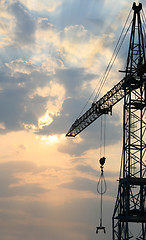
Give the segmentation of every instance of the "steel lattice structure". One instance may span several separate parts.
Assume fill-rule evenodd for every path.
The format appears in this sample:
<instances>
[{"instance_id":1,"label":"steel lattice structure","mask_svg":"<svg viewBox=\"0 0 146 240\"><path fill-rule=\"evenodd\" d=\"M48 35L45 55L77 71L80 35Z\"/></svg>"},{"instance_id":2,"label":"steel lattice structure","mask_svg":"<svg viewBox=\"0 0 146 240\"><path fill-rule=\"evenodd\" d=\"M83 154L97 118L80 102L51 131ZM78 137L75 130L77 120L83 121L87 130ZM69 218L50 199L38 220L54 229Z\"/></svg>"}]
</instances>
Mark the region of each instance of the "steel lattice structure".
<instances>
[{"instance_id":1,"label":"steel lattice structure","mask_svg":"<svg viewBox=\"0 0 146 240\"><path fill-rule=\"evenodd\" d=\"M129 49L127 61L126 76L130 76L128 84L126 82L124 88L125 96L124 94L123 129L123 150L122 169L122 173L119 180L119 185L118 194L113 216L113 240L127 240L131 239L144 240L146 239L146 210L145 206L146 190L146 163L144 158L145 154L145 145L144 136L146 128L144 116L145 116L145 108L146 102L145 98L146 84L146 77L143 72L146 72L146 66L144 67L144 71L142 72L139 70L140 66L144 66L146 60L145 57L145 48L144 43L141 23L140 12L142 8L142 5L136 6L136 4L133 4L134 16L133 14L132 26ZM136 239L131 229L133 224L138 224L140 232ZM135 81L132 80L133 77Z\"/></svg>"},{"instance_id":2,"label":"steel lattice structure","mask_svg":"<svg viewBox=\"0 0 146 240\"><path fill-rule=\"evenodd\" d=\"M115 206L112 221L113 219L113 240L127 240L131 239L140 240L146 240L146 207L145 203L146 195L146 174L145 149L146 145L144 137L145 137L146 126L144 116L145 118L146 96L146 61L143 30L142 26L141 17L142 4L141 3L137 6L133 2L133 16L129 48L125 73L125 77L101 98L97 102L92 104L91 108L87 111L78 119L74 123L69 130L66 136L70 137L74 137L82 131L103 114L107 114L112 112L112 107L122 99L124 99L123 114L123 152L121 174L120 173L118 192ZM138 224L139 233L136 237L130 228L135 228L135 224Z\"/></svg>"}]
</instances>

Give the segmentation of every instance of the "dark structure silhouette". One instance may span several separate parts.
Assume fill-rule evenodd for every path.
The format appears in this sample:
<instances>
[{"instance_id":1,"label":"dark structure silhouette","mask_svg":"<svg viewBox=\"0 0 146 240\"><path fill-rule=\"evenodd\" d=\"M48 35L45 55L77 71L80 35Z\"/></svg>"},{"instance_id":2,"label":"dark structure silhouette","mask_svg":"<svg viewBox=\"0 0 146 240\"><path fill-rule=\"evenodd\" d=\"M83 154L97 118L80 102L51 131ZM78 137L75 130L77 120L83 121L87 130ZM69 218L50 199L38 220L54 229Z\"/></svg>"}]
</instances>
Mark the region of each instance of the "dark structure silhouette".
<instances>
[{"instance_id":1,"label":"dark structure silhouette","mask_svg":"<svg viewBox=\"0 0 146 240\"><path fill-rule=\"evenodd\" d=\"M141 2L137 7L136 3L133 3L133 16L131 26L131 30L128 54L125 71L121 71L125 73L125 77L101 98L97 101L93 103L89 110L84 113L71 127L66 136L70 137L74 137L82 131L102 115L105 114L112 113L112 107L122 99L124 99L123 112L123 149L122 162L120 172L118 192L115 206L112 220L113 224L113 240L127 240L131 239L138 240L146 240L146 205L145 201L146 197L146 163L144 158L146 149L145 136L146 128L144 116L145 117L146 98L145 100L146 92L146 61L144 40L146 42L145 28L142 24L141 13L143 13ZM136 233L134 232L136 227Z\"/></svg>"}]
</instances>

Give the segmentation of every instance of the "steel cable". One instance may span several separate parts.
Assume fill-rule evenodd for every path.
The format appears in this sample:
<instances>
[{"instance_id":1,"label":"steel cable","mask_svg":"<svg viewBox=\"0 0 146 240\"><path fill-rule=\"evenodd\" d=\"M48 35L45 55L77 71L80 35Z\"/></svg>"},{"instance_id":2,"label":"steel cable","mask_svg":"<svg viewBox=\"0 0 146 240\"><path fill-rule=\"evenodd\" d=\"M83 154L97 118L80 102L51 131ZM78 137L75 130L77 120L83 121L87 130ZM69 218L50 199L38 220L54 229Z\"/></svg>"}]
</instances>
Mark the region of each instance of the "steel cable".
<instances>
[{"instance_id":1,"label":"steel cable","mask_svg":"<svg viewBox=\"0 0 146 240\"><path fill-rule=\"evenodd\" d=\"M97 227L97 229L104 229L106 228L102 226L102 214L103 216L102 211L103 201L103 197L102 197L105 193L107 189L107 187L103 172L103 166L101 166L101 173L97 186L97 191L100 195L100 202L101 200L100 205L100 227Z\"/></svg>"},{"instance_id":2,"label":"steel cable","mask_svg":"<svg viewBox=\"0 0 146 240\"><path fill-rule=\"evenodd\" d=\"M100 81L97 85L93 91L91 95L84 106L79 115L78 118L81 116L87 105L91 99L95 92L98 86L99 86L98 90L96 94L93 102L96 102L97 98L98 98L101 91L110 72L113 65L120 50L122 45L129 30L130 26L129 25L128 29L124 35L123 39L121 40L123 34L125 29L131 13L132 12L132 8L129 13L123 28L117 43L113 52L112 56L106 69L103 76ZM130 24L131 26L131 23Z\"/></svg>"}]
</instances>

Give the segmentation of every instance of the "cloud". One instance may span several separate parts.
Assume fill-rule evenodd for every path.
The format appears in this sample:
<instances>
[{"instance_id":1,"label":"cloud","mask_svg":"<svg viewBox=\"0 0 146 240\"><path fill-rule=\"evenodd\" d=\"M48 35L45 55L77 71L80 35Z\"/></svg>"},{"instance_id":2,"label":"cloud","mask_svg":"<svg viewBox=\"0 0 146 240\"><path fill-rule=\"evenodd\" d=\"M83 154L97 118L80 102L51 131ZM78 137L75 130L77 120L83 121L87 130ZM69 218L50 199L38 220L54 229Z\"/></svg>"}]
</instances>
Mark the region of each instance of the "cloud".
<instances>
[{"instance_id":1,"label":"cloud","mask_svg":"<svg viewBox=\"0 0 146 240\"><path fill-rule=\"evenodd\" d=\"M87 0L43 0L19 1L11 0L9 1L0 1L1 10L0 25L1 42L0 47L1 60L0 71L0 134L6 134L2 136L1 155L5 161L0 163L0 226L1 238L7 240L11 239L20 240L30 239L43 240L54 239L73 240L77 239L84 240L95 239L95 228L99 225L100 213L100 197L96 191L97 183L101 172L95 170L92 159L96 159L100 148L101 140L100 133L101 119L99 119L88 128L83 131L77 138L71 139L63 137L77 117L97 84L109 60L116 41L122 28L123 24L132 4L127 1ZM115 167L112 157L117 158L117 147L122 137L121 108L117 107L116 114L113 108L113 116L107 116L106 135L106 146L109 146L111 153L105 174L107 185L107 191L103 203L103 223L107 229L107 235L99 234L99 239L106 240L111 234L111 219L114 200L117 190L117 182L112 180L118 176L118 172L112 172L110 164ZM115 73L119 68L119 62L124 62L127 56L125 49L120 52L120 59L105 86L105 91L119 81ZM42 144L43 140L47 142L55 142L51 146ZM92 99L87 107L91 106ZM124 44L128 46L128 40ZM24 161L20 159L31 159ZM38 166L35 161L39 162Z\"/></svg>"},{"instance_id":2,"label":"cloud","mask_svg":"<svg viewBox=\"0 0 146 240\"><path fill-rule=\"evenodd\" d=\"M47 73L42 70L38 71L37 66L32 63L34 62L28 61L24 61L21 59L14 61L14 60L9 63L6 63L4 67L1 70L1 76L0 80L1 84L1 93L0 97L1 101L0 108L3 113L0 118L0 121L5 127L1 129L1 133L6 133L4 132L15 130L19 130L24 129L25 124L30 124L34 125L38 128L39 117L40 118L46 114L47 108L49 106L52 108L48 111L53 112L57 108L59 108L65 93L63 88L58 84L51 81L49 82L50 77ZM49 92L43 94L47 86ZM55 85L59 89L55 92ZM51 107L51 101L53 103ZM59 91L60 87L62 89ZM53 108L54 104L54 109Z\"/></svg>"},{"instance_id":3,"label":"cloud","mask_svg":"<svg viewBox=\"0 0 146 240\"><path fill-rule=\"evenodd\" d=\"M102 148L103 146L103 141L101 141L101 135L100 131L101 123L101 119L97 119L95 123L92 123L92 126L90 126L80 133L80 138L81 136L82 141L79 143L70 138L68 139L64 142L59 145L59 151L68 153L71 155L76 156L81 155L86 151L90 149L99 149L101 144ZM107 124L106 129L106 136L105 140L106 142L106 146L111 145L111 146L115 144L119 141L121 140L122 134L122 128L121 123L117 124L117 123L113 121L120 118L116 115L111 118L111 116L107 117L106 124ZM112 135L112 139L111 137Z\"/></svg>"},{"instance_id":4,"label":"cloud","mask_svg":"<svg viewBox=\"0 0 146 240\"><path fill-rule=\"evenodd\" d=\"M20 196L36 196L39 194L44 193L49 191L50 190L43 187L38 183L31 183L31 180L30 180L26 183L23 182L22 179L25 178L25 174L30 172L34 172L34 171L37 167L35 163L26 161L27 162L19 161L21 162L14 161L12 162L0 163L0 190L1 188L0 194L0 198L5 198ZM17 177L20 173L22 174L21 176Z\"/></svg>"},{"instance_id":5,"label":"cloud","mask_svg":"<svg viewBox=\"0 0 146 240\"><path fill-rule=\"evenodd\" d=\"M60 21L59 22L55 22L57 26L58 25L62 28L67 27L65 26L75 25L77 24L86 26L87 29L93 27L92 22L91 24L91 19L97 18L97 12L99 20L102 16L102 13L104 1L99 1L91 0L90 2L87 0L82 1L80 0L70 1L64 0L63 3L64 3L60 8L60 12L58 13L62 14L57 17L60 17ZM99 13L98 9L102 10ZM63 19L62 17L63 15Z\"/></svg>"},{"instance_id":6,"label":"cloud","mask_svg":"<svg viewBox=\"0 0 146 240\"><path fill-rule=\"evenodd\" d=\"M74 177L72 181L71 182L67 182L59 185L59 187L64 188L70 189L78 191L85 191L90 192L94 194L97 194L97 186L100 176L99 174L99 179L98 177L96 181L88 178L82 177ZM106 180L107 192L106 191L105 195L116 198L115 197L116 195L117 186L117 183L113 181Z\"/></svg>"},{"instance_id":7,"label":"cloud","mask_svg":"<svg viewBox=\"0 0 146 240\"><path fill-rule=\"evenodd\" d=\"M66 122L73 123L69 120L76 115L77 111L74 111L73 108L76 110L76 106L83 106L85 97L92 92L92 83L98 76L98 75L89 71L87 72L84 67L78 67L71 68L66 65L70 50L65 43L67 42L72 45L77 44L77 50L81 45L85 45L85 48L89 48L94 45L94 36L81 24L66 26L62 32L60 33L56 26L52 23L48 17L34 17L25 5L20 2L15 2L10 4L9 8L9 13L14 17L14 21L12 27L15 37L14 36L16 43L20 43L22 44L16 47L20 47L19 52L16 51L16 59L11 61L11 55L9 62L5 63L5 67L1 71L1 75L3 83L3 93L1 96L2 104L1 109L4 113L0 122L4 124L5 128L1 132L24 129L25 125L29 130L29 125L36 129L38 134L63 133L66 131ZM40 131L38 127L39 118L46 115L48 106L48 112L52 112L52 109L55 110L55 116L53 117L53 121L50 127L45 127ZM64 95L57 91L55 96L49 96L49 94L44 96L38 94L38 89L45 89L51 83L58 88L64 88ZM75 101L72 109L75 114L71 116L70 112L71 106L69 106L70 98ZM84 59L86 51L85 50L83 55L78 53L79 58L76 63L76 67L82 58ZM78 4L77 2L72 2L68 7L72 5L76 8ZM51 52L50 56L47 56L47 50L49 48ZM100 55L101 53L103 39L101 40L100 48ZM97 54L97 50L92 54L92 59ZM62 34L63 36L62 45L59 38ZM34 51L28 47L33 43ZM14 49L10 48L10 52L13 56ZM91 9L95 3L94 0L90 5ZM24 54L23 47L25 45L25 52ZM86 5L90 4L86 1L85 0ZM22 56L18 58L17 54ZM5 104L5 112L3 107ZM56 116L57 110L58 112L58 116ZM72 61L70 58L70 65ZM62 46L65 50L61 49ZM15 83L14 87L11 86ZM79 40L81 44L78 44Z\"/></svg>"},{"instance_id":8,"label":"cloud","mask_svg":"<svg viewBox=\"0 0 146 240\"><path fill-rule=\"evenodd\" d=\"M84 164L80 164L76 166L76 169L82 173L88 174L88 176L92 176L96 177L101 175L99 174L101 174L99 170L96 170L89 165L84 165L86 164L82 165ZM106 178L114 177L118 177L119 173L119 172L106 171L105 174Z\"/></svg>"},{"instance_id":9,"label":"cloud","mask_svg":"<svg viewBox=\"0 0 146 240\"><path fill-rule=\"evenodd\" d=\"M62 207L54 207L46 202L30 201L23 201L11 200L11 203L7 200L3 201L2 199L0 202L0 210L3 206L3 211L1 211L0 228L1 233L1 237L7 239L20 239L24 240L27 238L34 238L37 240L44 239L42 240L52 239L56 240L59 236L61 239L68 240L66 239L75 240L78 236L81 240L86 239L95 238L95 229L98 224L99 220L99 207L98 202L96 198L92 199L87 198L85 199L77 199L70 202L66 204ZM109 200L104 202L104 212L106 212L106 216L103 220L105 225L107 229L108 234L110 234L110 225L113 206L113 202Z\"/></svg>"},{"instance_id":10,"label":"cloud","mask_svg":"<svg viewBox=\"0 0 146 240\"><path fill-rule=\"evenodd\" d=\"M74 198L70 201L68 201L64 204L55 205L49 201L49 196L53 194L49 190L42 187L39 183L31 183L31 179L25 184L21 181L26 174L32 172L37 182L37 174L42 174L46 168L39 168L34 162L24 161L13 161L11 162L1 163L0 166L1 177L0 182L3 183L3 189L0 185L1 190L0 197L0 210L1 214L0 225L1 237L7 239L11 238L18 239L35 238L37 240L43 239L47 240L48 238L58 239L58 236L65 240L69 238L73 240L80 235L80 239L90 239L90 236L95 234L95 229L97 222L98 210L95 215L95 209L97 211L98 203L96 198L86 198L78 197ZM77 178L75 182L81 183L77 190L81 192L83 187L86 192L90 186L93 186L94 182L90 181L88 183L88 179L81 179ZM109 220L111 215L112 203L109 199L108 204L109 208L106 208L106 213L109 212ZM46 194L47 199L43 197L40 202L39 195ZM63 188L60 184L60 189L64 189ZM58 175L60 171L58 167ZM87 187L84 187L86 183ZM96 191L96 184L95 189Z\"/></svg>"},{"instance_id":11,"label":"cloud","mask_svg":"<svg viewBox=\"0 0 146 240\"><path fill-rule=\"evenodd\" d=\"M96 182L92 180L86 178L76 177L72 182L68 183L61 184L60 187L71 189L72 189L80 191L90 191L94 193L95 193L96 186Z\"/></svg>"},{"instance_id":12,"label":"cloud","mask_svg":"<svg viewBox=\"0 0 146 240\"><path fill-rule=\"evenodd\" d=\"M34 20L31 16L26 7L18 1L9 6L9 11L14 17L14 21L15 26L13 30L14 32L14 37L15 43L16 43L22 47L22 45L31 45L35 43L35 35L36 25Z\"/></svg>"},{"instance_id":13,"label":"cloud","mask_svg":"<svg viewBox=\"0 0 146 240\"><path fill-rule=\"evenodd\" d=\"M91 73L85 72L87 71L83 68L70 68L66 69L58 69L56 72L56 79L60 82L65 86L66 92L67 97L71 98L72 97L76 98L80 96L82 91L82 97L84 97L84 92L85 91L86 94L89 91L86 89L84 90L83 88L83 84L87 82L88 83L98 77L97 76L97 75Z\"/></svg>"},{"instance_id":14,"label":"cloud","mask_svg":"<svg viewBox=\"0 0 146 240\"><path fill-rule=\"evenodd\" d=\"M20 2L27 6L30 11L39 12L43 12L43 13L47 12L51 13L57 11L57 9L62 3L62 1L56 0L51 0L48 2L47 2L44 0L41 1L41 2L38 0L27 1L27 2L24 0L20 0Z\"/></svg>"},{"instance_id":15,"label":"cloud","mask_svg":"<svg viewBox=\"0 0 146 240\"><path fill-rule=\"evenodd\" d=\"M77 170L83 173L89 174L90 175L97 176L98 173L99 175L99 171L98 171L94 169L89 165L77 165L76 168Z\"/></svg>"}]
</instances>

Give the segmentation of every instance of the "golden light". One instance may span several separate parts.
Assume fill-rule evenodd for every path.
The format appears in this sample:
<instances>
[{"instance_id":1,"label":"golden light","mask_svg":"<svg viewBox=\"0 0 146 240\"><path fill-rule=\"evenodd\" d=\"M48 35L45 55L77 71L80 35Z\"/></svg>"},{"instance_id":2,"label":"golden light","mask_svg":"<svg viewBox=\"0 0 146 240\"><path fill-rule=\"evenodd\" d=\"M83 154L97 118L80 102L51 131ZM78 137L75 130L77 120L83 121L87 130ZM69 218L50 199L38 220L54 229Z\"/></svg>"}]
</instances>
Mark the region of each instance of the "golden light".
<instances>
[{"instance_id":1,"label":"golden light","mask_svg":"<svg viewBox=\"0 0 146 240\"><path fill-rule=\"evenodd\" d=\"M52 123L53 120L49 115L47 111L46 114L39 119L38 122L38 127L41 129L46 126L47 126Z\"/></svg>"},{"instance_id":2,"label":"golden light","mask_svg":"<svg viewBox=\"0 0 146 240\"><path fill-rule=\"evenodd\" d=\"M6 129L5 124L6 123L2 122L0 124L0 129L6 130L4 129Z\"/></svg>"},{"instance_id":3,"label":"golden light","mask_svg":"<svg viewBox=\"0 0 146 240\"><path fill-rule=\"evenodd\" d=\"M57 136L58 135L48 135L50 136L45 137L47 136L43 136L41 139L41 142L44 143L48 144L49 145L53 145L55 143L59 142L59 140Z\"/></svg>"}]
</instances>

